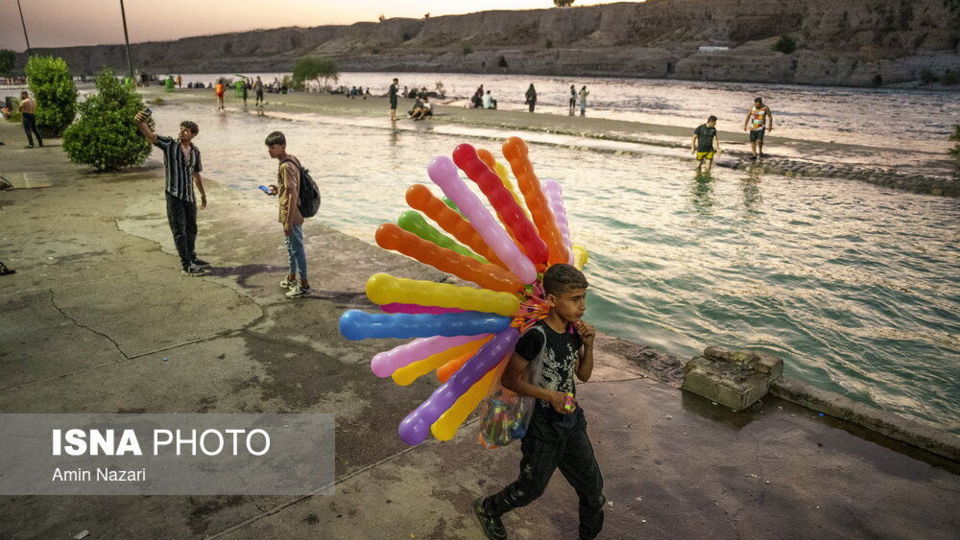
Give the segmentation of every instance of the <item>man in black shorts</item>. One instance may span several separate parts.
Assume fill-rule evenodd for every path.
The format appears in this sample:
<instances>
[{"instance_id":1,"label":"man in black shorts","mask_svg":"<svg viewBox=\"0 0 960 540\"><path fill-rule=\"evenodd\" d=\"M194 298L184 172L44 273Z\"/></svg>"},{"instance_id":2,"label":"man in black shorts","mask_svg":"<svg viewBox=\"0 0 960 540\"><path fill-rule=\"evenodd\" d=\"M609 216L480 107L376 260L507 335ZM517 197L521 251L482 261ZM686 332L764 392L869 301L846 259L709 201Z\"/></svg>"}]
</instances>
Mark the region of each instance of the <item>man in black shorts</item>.
<instances>
[{"instance_id":1,"label":"man in black shorts","mask_svg":"<svg viewBox=\"0 0 960 540\"><path fill-rule=\"evenodd\" d=\"M390 107L391 121L397 121L396 111L398 104L398 78L394 78L392 83L389 88L388 95L389 95Z\"/></svg>"},{"instance_id":2,"label":"man in black shorts","mask_svg":"<svg viewBox=\"0 0 960 540\"><path fill-rule=\"evenodd\" d=\"M757 160L763 157L763 143L765 131L773 131L773 122L772 113L768 106L764 105L761 97L756 97L752 108L747 114L744 125L744 131L750 130L750 139L753 155L751 159Z\"/></svg>"}]
</instances>

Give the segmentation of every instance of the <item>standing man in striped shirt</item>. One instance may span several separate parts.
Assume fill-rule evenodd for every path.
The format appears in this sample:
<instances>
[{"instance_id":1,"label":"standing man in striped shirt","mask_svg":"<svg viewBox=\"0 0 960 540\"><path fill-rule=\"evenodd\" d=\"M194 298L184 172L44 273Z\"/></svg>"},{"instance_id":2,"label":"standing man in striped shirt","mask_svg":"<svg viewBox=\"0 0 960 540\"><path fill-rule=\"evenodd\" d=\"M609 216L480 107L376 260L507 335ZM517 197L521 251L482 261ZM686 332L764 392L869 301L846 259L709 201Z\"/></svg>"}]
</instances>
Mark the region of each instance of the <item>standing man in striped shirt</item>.
<instances>
[{"instance_id":1,"label":"standing man in striped shirt","mask_svg":"<svg viewBox=\"0 0 960 540\"><path fill-rule=\"evenodd\" d=\"M194 196L193 183L200 194L200 208L204 209L208 205L200 173L202 169L200 150L190 142L198 133L198 125L191 121L185 121L180 124L179 138L175 140L170 137L158 136L147 123L147 115L141 111L135 118L139 131L154 145L163 150L165 170L165 193L168 220L184 274L192 276L204 275L209 264L195 256L195 242L197 234L197 207Z\"/></svg>"}]
</instances>

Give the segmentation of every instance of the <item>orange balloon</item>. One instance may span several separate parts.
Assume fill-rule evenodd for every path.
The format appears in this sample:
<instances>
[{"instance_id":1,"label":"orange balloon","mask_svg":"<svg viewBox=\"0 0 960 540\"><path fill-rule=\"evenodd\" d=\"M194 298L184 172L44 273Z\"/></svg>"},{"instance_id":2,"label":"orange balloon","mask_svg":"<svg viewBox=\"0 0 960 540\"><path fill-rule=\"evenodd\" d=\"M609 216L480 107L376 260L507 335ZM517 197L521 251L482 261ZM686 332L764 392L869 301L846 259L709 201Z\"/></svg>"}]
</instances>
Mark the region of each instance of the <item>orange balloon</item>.
<instances>
[{"instance_id":1,"label":"orange balloon","mask_svg":"<svg viewBox=\"0 0 960 540\"><path fill-rule=\"evenodd\" d=\"M437 375L440 382L445 382L471 358L477 353L474 352L472 353L466 353L448 361L437 369Z\"/></svg>"},{"instance_id":2,"label":"orange balloon","mask_svg":"<svg viewBox=\"0 0 960 540\"><path fill-rule=\"evenodd\" d=\"M487 289L515 294L522 289L522 285L517 277L513 273L491 264L484 264L472 258L464 256L452 250L446 249L404 230L392 223L385 223L377 229L375 237L378 244L385 249L397 251L438 269L479 285Z\"/></svg>"},{"instance_id":3,"label":"orange balloon","mask_svg":"<svg viewBox=\"0 0 960 540\"><path fill-rule=\"evenodd\" d=\"M517 137L510 137L502 145L503 156L509 161L515 177L536 225L541 239L546 243L549 253L547 266L559 263L567 263L569 259L569 254L565 245L553 214L542 191L539 179L536 176L528 156L528 150L524 141Z\"/></svg>"},{"instance_id":4,"label":"orange balloon","mask_svg":"<svg viewBox=\"0 0 960 540\"><path fill-rule=\"evenodd\" d=\"M406 191L406 201L412 208L422 211L442 228L462 243L469 247L492 263L508 271L506 266L487 245L478 232L458 213L450 208L438 198L423 184L414 184Z\"/></svg>"}]
</instances>

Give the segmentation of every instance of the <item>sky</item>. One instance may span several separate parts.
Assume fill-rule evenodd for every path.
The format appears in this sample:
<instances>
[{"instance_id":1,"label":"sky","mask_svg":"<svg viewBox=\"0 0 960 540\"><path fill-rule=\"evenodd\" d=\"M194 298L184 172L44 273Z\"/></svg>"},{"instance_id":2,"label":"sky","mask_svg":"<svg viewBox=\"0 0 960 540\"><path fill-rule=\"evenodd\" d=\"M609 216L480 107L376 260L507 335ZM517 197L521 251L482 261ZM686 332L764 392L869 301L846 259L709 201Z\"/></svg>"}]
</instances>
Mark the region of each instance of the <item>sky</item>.
<instances>
[{"instance_id":1,"label":"sky","mask_svg":"<svg viewBox=\"0 0 960 540\"><path fill-rule=\"evenodd\" d=\"M400 17L419 18L428 13L433 16L505 9L538 9L554 7L552 0L489 0L485 1L433 0L406 1L368 0L325 1L313 0L124 0L128 28L131 43L172 40L184 37L290 26L308 27L332 24L350 24L362 21L376 21L381 13L388 18ZM119 0L20 0L30 44L34 48L123 43L124 39ZM0 48L24 51L26 47L16 0L0 0ZM609 1L576 0L574 6L613 3Z\"/></svg>"}]
</instances>

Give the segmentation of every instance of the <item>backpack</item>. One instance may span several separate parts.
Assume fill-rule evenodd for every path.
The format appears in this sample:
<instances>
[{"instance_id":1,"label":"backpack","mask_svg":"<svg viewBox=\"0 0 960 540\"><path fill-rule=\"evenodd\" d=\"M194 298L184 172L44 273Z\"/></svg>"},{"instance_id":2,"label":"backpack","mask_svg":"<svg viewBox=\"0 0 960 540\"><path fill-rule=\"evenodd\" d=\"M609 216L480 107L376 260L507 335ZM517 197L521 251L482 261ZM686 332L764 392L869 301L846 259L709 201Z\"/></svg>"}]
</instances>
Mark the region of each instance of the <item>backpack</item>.
<instances>
[{"instance_id":1,"label":"backpack","mask_svg":"<svg viewBox=\"0 0 960 540\"><path fill-rule=\"evenodd\" d=\"M309 173L296 159L287 159L283 162L289 161L297 165L300 172L299 184L298 195L299 193L298 208L301 214L305 218L309 218L315 216L321 203L321 197L318 186Z\"/></svg>"}]
</instances>

